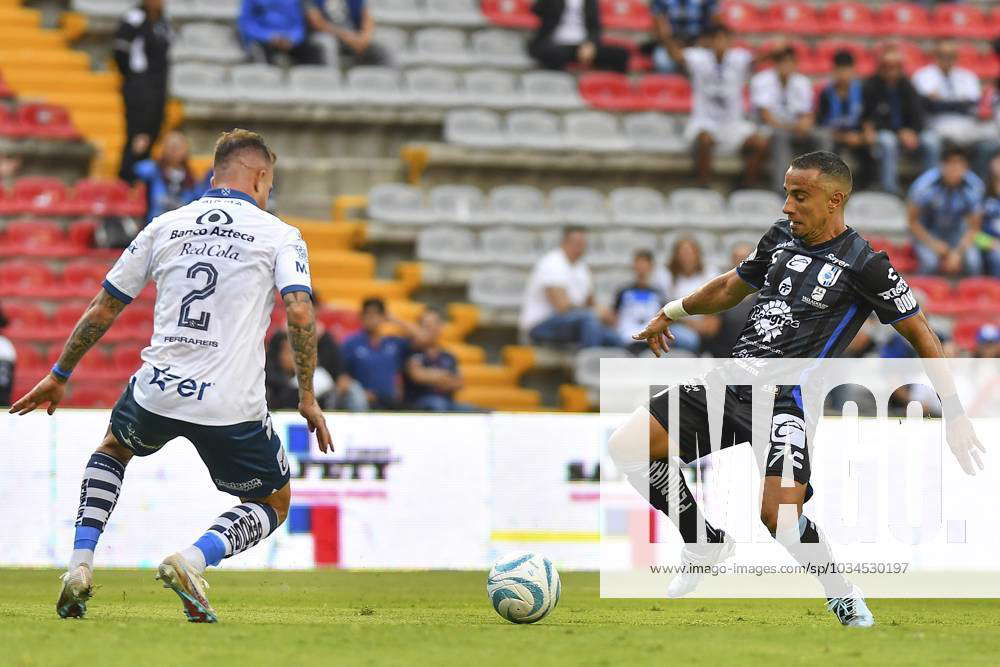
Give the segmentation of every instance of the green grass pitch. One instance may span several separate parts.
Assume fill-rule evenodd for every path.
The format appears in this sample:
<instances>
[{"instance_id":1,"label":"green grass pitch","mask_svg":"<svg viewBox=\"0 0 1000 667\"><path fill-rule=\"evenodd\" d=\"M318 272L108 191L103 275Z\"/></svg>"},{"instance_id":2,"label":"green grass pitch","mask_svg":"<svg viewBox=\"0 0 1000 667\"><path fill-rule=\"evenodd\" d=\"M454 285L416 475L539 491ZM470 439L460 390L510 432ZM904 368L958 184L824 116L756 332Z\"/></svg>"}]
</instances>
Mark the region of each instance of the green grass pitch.
<instances>
[{"instance_id":1,"label":"green grass pitch","mask_svg":"<svg viewBox=\"0 0 1000 667\"><path fill-rule=\"evenodd\" d=\"M514 626L494 614L485 594L485 572L375 572L369 571L267 572L212 571L210 596L221 620L216 626L186 623L177 597L154 582L152 570L97 570L97 586L86 620L59 620L53 608L59 585L56 570L0 569L0 665L97 666L198 665L202 666L397 665L405 666L564 665L742 665L825 664L995 665L1000 644L1000 600L870 600L879 625L871 630L842 629L818 600L600 600L596 573L564 573L562 602L550 616L534 626Z\"/></svg>"}]
</instances>

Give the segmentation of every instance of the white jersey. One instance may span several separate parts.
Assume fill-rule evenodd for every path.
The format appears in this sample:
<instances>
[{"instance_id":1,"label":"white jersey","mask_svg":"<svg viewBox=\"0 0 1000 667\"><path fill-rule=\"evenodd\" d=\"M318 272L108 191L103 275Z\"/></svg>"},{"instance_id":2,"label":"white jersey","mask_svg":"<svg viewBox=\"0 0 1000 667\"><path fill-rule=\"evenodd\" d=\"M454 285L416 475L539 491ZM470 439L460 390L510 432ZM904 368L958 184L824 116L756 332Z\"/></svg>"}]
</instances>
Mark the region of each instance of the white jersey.
<instances>
[{"instance_id":1,"label":"white jersey","mask_svg":"<svg viewBox=\"0 0 1000 667\"><path fill-rule=\"evenodd\" d=\"M219 426L263 419L267 414L264 379L265 352L263 343L273 307L275 287L283 294L295 291L311 292L307 248L298 230L259 208L249 195L225 188L211 190L201 199L155 218L144 228L111 269L103 285L108 292L128 304L152 278L157 287L152 341L140 354L144 365L134 374L134 398L140 406L156 414L200 425Z\"/></svg>"},{"instance_id":2,"label":"white jersey","mask_svg":"<svg viewBox=\"0 0 1000 667\"><path fill-rule=\"evenodd\" d=\"M744 48L731 48L725 52L720 63L714 51L700 47L685 48L683 54L692 85L692 105L691 124L721 126L737 122L745 118L744 89L748 81L753 55Z\"/></svg>"}]
</instances>

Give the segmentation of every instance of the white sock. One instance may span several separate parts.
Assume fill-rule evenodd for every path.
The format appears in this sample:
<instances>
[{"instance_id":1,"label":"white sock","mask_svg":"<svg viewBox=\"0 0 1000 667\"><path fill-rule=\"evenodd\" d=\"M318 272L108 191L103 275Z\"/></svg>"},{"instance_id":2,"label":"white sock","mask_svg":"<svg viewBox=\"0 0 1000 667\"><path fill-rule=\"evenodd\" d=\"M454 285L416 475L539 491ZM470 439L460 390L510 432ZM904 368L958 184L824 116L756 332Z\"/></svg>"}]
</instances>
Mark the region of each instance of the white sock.
<instances>
[{"instance_id":1,"label":"white sock","mask_svg":"<svg viewBox=\"0 0 1000 667\"><path fill-rule=\"evenodd\" d=\"M207 566L204 554L201 549L194 545L191 545L181 551L180 550L180 555L200 573L202 573L206 570Z\"/></svg>"},{"instance_id":2,"label":"white sock","mask_svg":"<svg viewBox=\"0 0 1000 667\"><path fill-rule=\"evenodd\" d=\"M71 571L75 569L80 565L86 565L93 572L93 567L94 551L87 549L74 549L69 563L68 570Z\"/></svg>"}]
</instances>

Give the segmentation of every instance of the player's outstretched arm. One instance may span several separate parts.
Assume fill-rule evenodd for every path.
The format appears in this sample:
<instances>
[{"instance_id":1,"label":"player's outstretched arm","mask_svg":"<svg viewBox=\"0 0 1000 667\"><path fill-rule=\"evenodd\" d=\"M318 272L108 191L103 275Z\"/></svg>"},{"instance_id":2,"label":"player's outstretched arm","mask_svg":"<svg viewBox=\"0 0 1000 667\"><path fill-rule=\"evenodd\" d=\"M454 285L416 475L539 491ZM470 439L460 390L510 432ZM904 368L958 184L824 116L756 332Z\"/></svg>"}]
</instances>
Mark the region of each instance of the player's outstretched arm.
<instances>
[{"instance_id":1,"label":"player's outstretched arm","mask_svg":"<svg viewBox=\"0 0 1000 667\"><path fill-rule=\"evenodd\" d=\"M669 341L674 339L668 328L670 324L688 315L701 314L712 314L724 311L737 305L747 296L756 291L755 287L746 282L732 269L703 285L686 297L667 304L642 330L633 335L635 341L645 341L658 357L669 351Z\"/></svg>"},{"instance_id":2,"label":"player's outstretched arm","mask_svg":"<svg viewBox=\"0 0 1000 667\"><path fill-rule=\"evenodd\" d=\"M102 289L91 302L74 329L52 371L45 377L30 391L13 404L8 412L23 415L48 404L47 413L52 415L63 397L69 375L85 354L104 335L127 304Z\"/></svg>"},{"instance_id":3,"label":"player's outstretched arm","mask_svg":"<svg viewBox=\"0 0 1000 667\"><path fill-rule=\"evenodd\" d=\"M313 377L317 362L317 351L315 314L310 295L303 291L294 291L283 295L288 324L289 340L293 353L299 390L299 412L306 419L310 431L315 432L320 449L324 452L333 450L332 440L326 424L324 415L316 399L313 384Z\"/></svg>"},{"instance_id":4,"label":"player's outstretched arm","mask_svg":"<svg viewBox=\"0 0 1000 667\"><path fill-rule=\"evenodd\" d=\"M979 452L985 452L985 448L976 435L972 424L965 413L957 393L953 378L947 364L944 351L940 341L922 311L913 316L908 317L893 324L899 333L907 340L922 359L927 374L942 403L942 411L946 426L946 437L949 447L964 471L970 475L975 475L977 466L981 471L984 467Z\"/></svg>"}]
</instances>

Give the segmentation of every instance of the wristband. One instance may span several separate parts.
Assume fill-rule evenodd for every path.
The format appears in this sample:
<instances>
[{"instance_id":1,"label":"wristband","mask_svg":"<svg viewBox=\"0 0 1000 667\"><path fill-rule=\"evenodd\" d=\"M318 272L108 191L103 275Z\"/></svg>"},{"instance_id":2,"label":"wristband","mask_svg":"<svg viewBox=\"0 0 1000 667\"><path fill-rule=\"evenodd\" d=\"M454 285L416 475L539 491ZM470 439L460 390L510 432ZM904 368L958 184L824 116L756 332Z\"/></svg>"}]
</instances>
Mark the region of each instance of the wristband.
<instances>
[{"instance_id":1,"label":"wristband","mask_svg":"<svg viewBox=\"0 0 1000 667\"><path fill-rule=\"evenodd\" d=\"M961 416L965 414L964 409L957 394L941 398L942 411L942 415L946 420Z\"/></svg>"},{"instance_id":2,"label":"wristband","mask_svg":"<svg viewBox=\"0 0 1000 667\"><path fill-rule=\"evenodd\" d=\"M51 369L52 374L61 379L65 381L69 379L71 375L72 371L66 371L61 368L57 362Z\"/></svg>"},{"instance_id":3,"label":"wristband","mask_svg":"<svg viewBox=\"0 0 1000 667\"><path fill-rule=\"evenodd\" d=\"M677 321L691 315L683 307L682 299L677 299L670 302L663 307L661 312L669 319L673 321Z\"/></svg>"}]
</instances>

